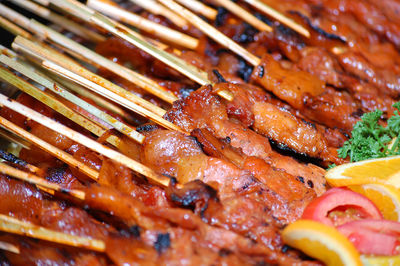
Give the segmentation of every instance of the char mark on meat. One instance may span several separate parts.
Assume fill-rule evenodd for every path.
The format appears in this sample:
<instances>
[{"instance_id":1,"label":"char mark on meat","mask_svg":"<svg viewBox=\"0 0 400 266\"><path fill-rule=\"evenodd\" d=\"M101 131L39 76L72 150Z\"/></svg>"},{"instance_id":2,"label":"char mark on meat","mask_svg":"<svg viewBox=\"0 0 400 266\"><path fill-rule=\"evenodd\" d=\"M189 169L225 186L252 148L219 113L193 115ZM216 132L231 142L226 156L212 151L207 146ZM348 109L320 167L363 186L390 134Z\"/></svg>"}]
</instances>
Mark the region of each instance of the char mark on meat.
<instances>
[{"instance_id":1,"label":"char mark on meat","mask_svg":"<svg viewBox=\"0 0 400 266\"><path fill-rule=\"evenodd\" d=\"M201 215L204 213L209 205L209 201L219 202L219 199L216 190L210 186L199 180L195 180L185 184L182 188L178 188L174 185L170 185L166 190L167 195L170 200L179 206L192 209L193 210Z\"/></svg>"},{"instance_id":2,"label":"char mark on meat","mask_svg":"<svg viewBox=\"0 0 400 266\"><path fill-rule=\"evenodd\" d=\"M330 33L329 33L318 27L312 24L311 20L305 15L297 11L289 11L290 14L292 14L296 15L300 17L306 22L308 26L314 30L319 34L328 39L339 41L343 43L346 43L346 40L340 36Z\"/></svg>"},{"instance_id":3,"label":"char mark on meat","mask_svg":"<svg viewBox=\"0 0 400 266\"><path fill-rule=\"evenodd\" d=\"M23 167L27 165L28 163L23 160L20 159L12 154L5 151L1 149L0 150L0 158L4 159L4 160Z\"/></svg>"},{"instance_id":4,"label":"char mark on meat","mask_svg":"<svg viewBox=\"0 0 400 266\"><path fill-rule=\"evenodd\" d=\"M154 130L160 128L157 125L153 124L143 124L145 125L141 125L136 128L136 131L140 133L145 132L150 132Z\"/></svg>"},{"instance_id":5,"label":"char mark on meat","mask_svg":"<svg viewBox=\"0 0 400 266\"><path fill-rule=\"evenodd\" d=\"M165 233L167 234L158 234L156 242L154 243L154 247L157 251L160 254L169 248L171 244L170 240L170 236L169 233Z\"/></svg>"},{"instance_id":6,"label":"char mark on meat","mask_svg":"<svg viewBox=\"0 0 400 266\"><path fill-rule=\"evenodd\" d=\"M214 23L216 27L219 27L225 24L228 12L225 8L221 7L218 7L217 11L218 11L216 18Z\"/></svg>"},{"instance_id":7,"label":"char mark on meat","mask_svg":"<svg viewBox=\"0 0 400 266\"><path fill-rule=\"evenodd\" d=\"M311 157L304 153L301 153L289 147L285 144L281 143L279 143L270 138L269 139L270 143L273 148L283 155L292 157L302 162L311 163L317 165L321 165L322 161L321 159L315 157Z\"/></svg>"}]
</instances>

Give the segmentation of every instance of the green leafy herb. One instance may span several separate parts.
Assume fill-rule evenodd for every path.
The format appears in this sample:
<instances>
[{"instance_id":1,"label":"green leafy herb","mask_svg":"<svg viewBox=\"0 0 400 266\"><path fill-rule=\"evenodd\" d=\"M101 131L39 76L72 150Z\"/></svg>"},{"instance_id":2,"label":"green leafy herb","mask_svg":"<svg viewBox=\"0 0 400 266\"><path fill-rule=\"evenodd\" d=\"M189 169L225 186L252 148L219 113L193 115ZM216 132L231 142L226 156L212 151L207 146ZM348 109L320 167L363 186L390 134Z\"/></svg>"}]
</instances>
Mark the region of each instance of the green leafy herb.
<instances>
[{"instance_id":1,"label":"green leafy herb","mask_svg":"<svg viewBox=\"0 0 400 266\"><path fill-rule=\"evenodd\" d=\"M395 155L400 155L400 115L398 111L400 111L400 102L393 105L397 109L394 113L394 115L387 120L387 125L385 128L379 123L383 112L379 110L364 114L361 118L362 120L356 123L352 131L352 137L344 143L343 147L337 150L339 157L343 158L350 157L351 162L375 158L380 158Z\"/></svg>"}]
</instances>

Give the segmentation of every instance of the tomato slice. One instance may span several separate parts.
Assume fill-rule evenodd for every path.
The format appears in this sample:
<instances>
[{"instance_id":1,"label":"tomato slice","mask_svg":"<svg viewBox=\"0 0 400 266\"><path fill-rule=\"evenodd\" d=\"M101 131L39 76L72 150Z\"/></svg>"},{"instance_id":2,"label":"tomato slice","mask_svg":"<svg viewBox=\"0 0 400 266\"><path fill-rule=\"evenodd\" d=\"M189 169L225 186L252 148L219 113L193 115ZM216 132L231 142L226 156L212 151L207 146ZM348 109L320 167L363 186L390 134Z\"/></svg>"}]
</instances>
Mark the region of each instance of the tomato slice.
<instances>
[{"instance_id":1,"label":"tomato slice","mask_svg":"<svg viewBox=\"0 0 400 266\"><path fill-rule=\"evenodd\" d=\"M340 207L346 207L354 209L362 213L362 218L369 219L384 219L381 213L374 203L364 196L358 193L352 191L346 188L332 188L325 193L321 196L317 198L308 205L305 209L302 216L303 219L308 219L316 221L329 225L334 226L333 222L328 216L329 212Z\"/></svg>"},{"instance_id":2,"label":"tomato slice","mask_svg":"<svg viewBox=\"0 0 400 266\"><path fill-rule=\"evenodd\" d=\"M351 241L360 253L371 255L378 255L391 256L400 254L400 242L398 239L400 235L400 223L398 222L386 220L376 220L366 219L364 220L353 221L337 227L337 229Z\"/></svg>"}]
</instances>

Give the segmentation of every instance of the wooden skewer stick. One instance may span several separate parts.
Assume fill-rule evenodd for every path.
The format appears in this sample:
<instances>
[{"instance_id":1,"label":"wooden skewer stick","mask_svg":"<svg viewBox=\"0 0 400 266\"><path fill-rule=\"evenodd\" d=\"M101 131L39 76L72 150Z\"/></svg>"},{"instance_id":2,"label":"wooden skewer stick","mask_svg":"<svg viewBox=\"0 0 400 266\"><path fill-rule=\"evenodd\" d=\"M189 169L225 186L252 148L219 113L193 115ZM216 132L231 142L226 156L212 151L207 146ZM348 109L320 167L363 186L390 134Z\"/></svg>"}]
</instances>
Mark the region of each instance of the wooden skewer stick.
<instances>
[{"instance_id":1,"label":"wooden skewer stick","mask_svg":"<svg viewBox=\"0 0 400 266\"><path fill-rule=\"evenodd\" d=\"M33 97L42 102L54 110L58 112L99 137L107 131L97 124L91 121L80 114L71 109L61 102L48 94L32 85L1 66L0 67L0 79L1 79L7 82ZM107 140L113 145L117 147L119 143L119 139L114 136L110 136ZM140 138L139 137L138 141L143 141L144 136Z\"/></svg>"},{"instance_id":2,"label":"wooden skewer stick","mask_svg":"<svg viewBox=\"0 0 400 266\"><path fill-rule=\"evenodd\" d=\"M107 80L97 75L82 67L76 63L72 61L68 62L61 58L58 53L55 53L50 50L32 42L22 37L18 36L14 41L12 45L13 48L24 52L42 61L47 60L55 63L83 77L88 80L93 82L101 86L126 99L130 102L136 106L140 106L158 116L161 117L165 114L166 111L155 105L122 88Z\"/></svg>"},{"instance_id":3,"label":"wooden skewer stick","mask_svg":"<svg viewBox=\"0 0 400 266\"><path fill-rule=\"evenodd\" d=\"M268 25L243 8L237 4L230 0L212 0L216 3L222 6L251 25L257 29L261 31L264 31L269 32L273 31L273 28Z\"/></svg>"},{"instance_id":4,"label":"wooden skewer stick","mask_svg":"<svg viewBox=\"0 0 400 266\"><path fill-rule=\"evenodd\" d=\"M139 0L129 0L132 2L146 10L154 14L160 15L165 17L167 18L176 25L181 28L187 27L188 25L187 21L182 17L178 15L161 5L156 2L157 1L151 0L145 0L147 1Z\"/></svg>"},{"instance_id":5,"label":"wooden skewer stick","mask_svg":"<svg viewBox=\"0 0 400 266\"><path fill-rule=\"evenodd\" d=\"M257 9L270 16L302 35L308 38L310 37L310 32L305 28L291 19L283 15L283 14L272 8L263 2L259 0L243 0Z\"/></svg>"},{"instance_id":6,"label":"wooden skewer stick","mask_svg":"<svg viewBox=\"0 0 400 266\"><path fill-rule=\"evenodd\" d=\"M44 7L41 6L31 1L25 0L8 0L46 19L79 36L85 39L95 42L101 42L106 40L105 37L97 33L82 26L75 22L57 14Z\"/></svg>"},{"instance_id":7,"label":"wooden skewer stick","mask_svg":"<svg viewBox=\"0 0 400 266\"><path fill-rule=\"evenodd\" d=\"M164 176L158 174L148 167L139 163L132 159L93 140L61 124L29 108L13 100L9 99L0 93L0 105L3 105L41 124L46 127L66 136L72 140L93 150L121 164L146 177L153 182L166 187L169 185L170 179Z\"/></svg>"},{"instance_id":8,"label":"wooden skewer stick","mask_svg":"<svg viewBox=\"0 0 400 266\"><path fill-rule=\"evenodd\" d=\"M144 136L128 125L116 119L92 105L86 102L78 97L67 91L59 85L50 80L44 76L38 74L26 67L7 57L3 55L0 55L0 62L7 65L17 71L38 83L64 98L80 107L103 121L116 129L127 136L131 138L139 143L142 143L144 139ZM102 132L99 136L104 133L103 129ZM43 100L43 96L39 99Z\"/></svg>"},{"instance_id":9,"label":"wooden skewer stick","mask_svg":"<svg viewBox=\"0 0 400 266\"><path fill-rule=\"evenodd\" d=\"M204 33L217 42L226 47L243 58L248 62L254 66L260 65L260 59L252 54L225 35L209 24L193 13L187 9L178 4L172 0L158 0L163 4L178 13L183 14L187 17L189 22L200 29Z\"/></svg>"},{"instance_id":10,"label":"wooden skewer stick","mask_svg":"<svg viewBox=\"0 0 400 266\"><path fill-rule=\"evenodd\" d=\"M61 244L77 247L85 248L91 250L100 252L104 252L106 247L103 241L85 237L76 236L55 231L47 229L43 227L38 226L28 222L21 221L17 219L4 215L0 214L0 230L6 232L34 238L48 241Z\"/></svg>"},{"instance_id":11,"label":"wooden skewer stick","mask_svg":"<svg viewBox=\"0 0 400 266\"><path fill-rule=\"evenodd\" d=\"M3 163L0 162L0 173L11 176L15 178L32 184L35 185L56 191L62 193L70 195L81 200L85 200L85 193L82 191L73 189L69 189L63 188L59 185L58 184L49 182L44 179L33 174L27 173Z\"/></svg>"},{"instance_id":12,"label":"wooden skewer stick","mask_svg":"<svg viewBox=\"0 0 400 266\"><path fill-rule=\"evenodd\" d=\"M198 45L199 41L196 39L190 36L162 25L146 19L142 17L131 12L129 12L115 5L115 3L104 0L88 0L86 5L104 14L124 23L128 24L153 35L179 46L190 49L196 49Z\"/></svg>"},{"instance_id":13,"label":"wooden skewer stick","mask_svg":"<svg viewBox=\"0 0 400 266\"><path fill-rule=\"evenodd\" d=\"M6 30L12 34L15 35L20 35L26 38L30 38L32 37L30 33L21 28L8 20L2 17L0 17L0 27Z\"/></svg>"},{"instance_id":14,"label":"wooden skewer stick","mask_svg":"<svg viewBox=\"0 0 400 266\"><path fill-rule=\"evenodd\" d=\"M17 54L13 51L2 45L0 45L0 54L3 54L7 56L12 58L16 58L17 56Z\"/></svg>"},{"instance_id":15,"label":"wooden skewer stick","mask_svg":"<svg viewBox=\"0 0 400 266\"><path fill-rule=\"evenodd\" d=\"M148 53L176 70L201 85L212 84L212 83L208 78L208 74L192 65L177 57L155 47L147 42L137 33L121 24L114 21L96 12L74 0L57 1L51 0L51 3L71 14L78 16L85 21L90 22L100 27L121 38L134 45L140 49ZM218 91L218 95L229 101L233 101L233 94L229 91Z\"/></svg>"},{"instance_id":16,"label":"wooden skewer stick","mask_svg":"<svg viewBox=\"0 0 400 266\"><path fill-rule=\"evenodd\" d=\"M9 131L2 127L0 123L0 136L11 143L13 143L20 146L22 148L28 149L29 150L31 146L31 144L23 138L19 136L18 136L12 132Z\"/></svg>"},{"instance_id":17,"label":"wooden skewer stick","mask_svg":"<svg viewBox=\"0 0 400 266\"><path fill-rule=\"evenodd\" d=\"M99 177L99 172L89 167L85 164L81 162L76 159L71 155L44 141L36 136L16 125L8 120L0 116L0 124L10 131L27 140L31 142L35 145L69 165L85 174L91 178L97 181Z\"/></svg>"},{"instance_id":18,"label":"wooden skewer stick","mask_svg":"<svg viewBox=\"0 0 400 266\"><path fill-rule=\"evenodd\" d=\"M79 95L83 97L87 98L93 101L96 105L106 109L122 117L127 121L131 121L132 120L129 114L123 109L121 107L114 104L108 101L102 97L92 93L83 87L79 85L57 75L53 73L47 71L46 75L50 76L52 80L54 80L58 83L62 85L70 91L74 92Z\"/></svg>"},{"instance_id":19,"label":"wooden skewer stick","mask_svg":"<svg viewBox=\"0 0 400 266\"><path fill-rule=\"evenodd\" d=\"M166 111L156 106L129 92L101 77L76 64L70 64L57 58L57 54L51 53L51 51L45 50L41 47L19 36L18 36L12 45L16 49L20 50L32 56L44 61L43 66L52 71L55 71L63 76L68 78L104 96L145 117L150 119L155 122L168 129L175 130L185 133L178 127L172 123L162 118ZM49 61L45 58L52 58L49 60L56 60L64 66L60 66ZM145 108L137 104L139 104L148 108Z\"/></svg>"},{"instance_id":20,"label":"wooden skewer stick","mask_svg":"<svg viewBox=\"0 0 400 266\"><path fill-rule=\"evenodd\" d=\"M18 246L2 241L0 241L0 249L4 250L5 251L11 252L16 254L20 254L20 250Z\"/></svg>"},{"instance_id":21,"label":"wooden skewer stick","mask_svg":"<svg viewBox=\"0 0 400 266\"><path fill-rule=\"evenodd\" d=\"M47 6L51 3L47 0L32 0L35 1L37 3L38 3L44 6Z\"/></svg>"},{"instance_id":22,"label":"wooden skewer stick","mask_svg":"<svg viewBox=\"0 0 400 266\"><path fill-rule=\"evenodd\" d=\"M187 134L186 132L182 131L179 127L157 115L135 104L130 102L126 99L89 80L84 78L83 77L68 70L49 61L43 61L43 66L47 69L54 72L75 82L95 92L116 102L125 107L130 109L143 116L170 130L175 130L185 134Z\"/></svg>"},{"instance_id":23,"label":"wooden skewer stick","mask_svg":"<svg viewBox=\"0 0 400 266\"><path fill-rule=\"evenodd\" d=\"M94 65L103 67L133 83L145 90L169 103L172 103L178 99L166 89L161 86L152 80L136 72L110 60L85 47L55 31L34 20L31 20L31 29L37 34L44 38L46 38L64 47L67 51L72 51L76 54L78 54L88 62Z\"/></svg>"},{"instance_id":24,"label":"wooden skewer stick","mask_svg":"<svg viewBox=\"0 0 400 266\"><path fill-rule=\"evenodd\" d=\"M2 16L6 18L16 25L18 25L23 28L28 29L29 21L29 19L15 11L8 7L2 4L0 4L0 16Z\"/></svg>"},{"instance_id":25,"label":"wooden skewer stick","mask_svg":"<svg viewBox=\"0 0 400 266\"><path fill-rule=\"evenodd\" d=\"M218 13L217 10L214 9L206 5L199 1L195 0L177 0L180 4L185 5L185 6L193 11L202 15L209 19L214 20L216 17Z\"/></svg>"}]
</instances>

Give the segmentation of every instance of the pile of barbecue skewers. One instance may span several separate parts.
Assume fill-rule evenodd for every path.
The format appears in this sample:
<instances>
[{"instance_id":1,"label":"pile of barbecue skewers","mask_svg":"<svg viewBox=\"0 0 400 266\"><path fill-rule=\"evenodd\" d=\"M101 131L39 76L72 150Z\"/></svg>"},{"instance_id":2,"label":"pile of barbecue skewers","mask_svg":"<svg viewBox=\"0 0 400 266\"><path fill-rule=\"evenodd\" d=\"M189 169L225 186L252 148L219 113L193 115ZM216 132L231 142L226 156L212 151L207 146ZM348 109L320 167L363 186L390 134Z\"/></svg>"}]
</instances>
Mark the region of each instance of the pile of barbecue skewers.
<instances>
[{"instance_id":1,"label":"pile of barbecue skewers","mask_svg":"<svg viewBox=\"0 0 400 266\"><path fill-rule=\"evenodd\" d=\"M286 225L299 219L308 203L328 189L323 176L329 164L342 164L347 160L338 157L337 150L349 137L353 126L365 112L382 109L386 118L394 112L393 103L399 100L400 85L399 68L400 27L396 12L400 11L400 2L393 0L376 1L362 0L321 1L313 0L296 1L246 0L233 2L228 0L190 1L179 0L139 1L88 0L86 5L74 0L9 0L6 5L0 4L0 26L16 36L11 48L1 47L0 80L22 91L15 100L0 94L0 135L22 148L17 155L1 150L0 177L0 238L1 259L12 264L23 265L38 263L103 265L114 264L169 264L174 265L319 264L284 244L279 233ZM15 11L16 5L50 22L48 26Z\"/></svg>"}]
</instances>

